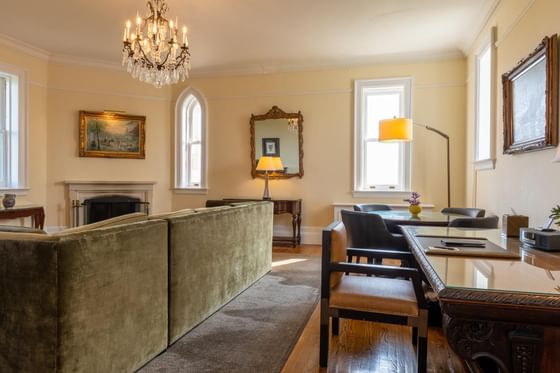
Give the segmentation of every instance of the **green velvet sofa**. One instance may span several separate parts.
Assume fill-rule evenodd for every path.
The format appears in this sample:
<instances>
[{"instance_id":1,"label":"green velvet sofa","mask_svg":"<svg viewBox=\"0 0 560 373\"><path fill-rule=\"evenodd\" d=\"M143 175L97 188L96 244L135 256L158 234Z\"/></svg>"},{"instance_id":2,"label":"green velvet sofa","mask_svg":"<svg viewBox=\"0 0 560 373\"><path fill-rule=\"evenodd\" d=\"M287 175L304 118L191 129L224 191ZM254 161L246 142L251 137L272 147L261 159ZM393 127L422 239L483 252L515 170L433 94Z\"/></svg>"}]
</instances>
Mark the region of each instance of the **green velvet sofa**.
<instances>
[{"instance_id":1,"label":"green velvet sofa","mask_svg":"<svg viewBox=\"0 0 560 373\"><path fill-rule=\"evenodd\" d=\"M71 229L61 234L51 235L27 233L0 233L0 372L121 372L132 371L139 368L167 347L168 258L167 251L167 221L151 220L136 215L115 225L99 226Z\"/></svg>"},{"instance_id":2,"label":"green velvet sofa","mask_svg":"<svg viewBox=\"0 0 560 373\"><path fill-rule=\"evenodd\" d=\"M187 210L147 217L141 214L132 214L50 235L27 233L0 232L0 372L129 372L138 369L269 271L271 267L272 227L272 203L257 202L228 207Z\"/></svg>"},{"instance_id":3,"label":"green velvet sofa","mask_svg":"<svg viewBox=\"0 0 560 373\"><path fill-rule=\"evenodd\" d=\"M169 344L173 343L232 299L265 274L271 270L272 253L273 203L260 201L228 206L185 210L169 214L161 214L154 217L166 219L169 224Z\"/></svg>"}]
</instances>

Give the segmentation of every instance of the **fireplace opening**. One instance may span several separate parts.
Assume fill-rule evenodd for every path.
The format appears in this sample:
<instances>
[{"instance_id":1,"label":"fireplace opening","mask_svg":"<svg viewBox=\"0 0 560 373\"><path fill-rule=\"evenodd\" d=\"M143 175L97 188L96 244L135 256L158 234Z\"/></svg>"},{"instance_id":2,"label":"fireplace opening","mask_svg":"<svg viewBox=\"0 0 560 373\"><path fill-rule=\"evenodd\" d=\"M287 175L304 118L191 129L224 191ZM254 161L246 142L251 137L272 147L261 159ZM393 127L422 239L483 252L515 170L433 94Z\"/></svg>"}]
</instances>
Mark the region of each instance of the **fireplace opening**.
<instances>
[{"instance_id":1,"label":"fireplace opening","mask_svg":"<svg viewBox=\"0 0 560 373\"><path fill-rule=\"evenodd\" d=\"M109 196L102 196L86 199L83 203L84 223L87 224L93 223L114 217L135 212L141 212L148 213L148 202L143 202L138 198L116 195L111 195Z\"/></svg>"}]
</instances>

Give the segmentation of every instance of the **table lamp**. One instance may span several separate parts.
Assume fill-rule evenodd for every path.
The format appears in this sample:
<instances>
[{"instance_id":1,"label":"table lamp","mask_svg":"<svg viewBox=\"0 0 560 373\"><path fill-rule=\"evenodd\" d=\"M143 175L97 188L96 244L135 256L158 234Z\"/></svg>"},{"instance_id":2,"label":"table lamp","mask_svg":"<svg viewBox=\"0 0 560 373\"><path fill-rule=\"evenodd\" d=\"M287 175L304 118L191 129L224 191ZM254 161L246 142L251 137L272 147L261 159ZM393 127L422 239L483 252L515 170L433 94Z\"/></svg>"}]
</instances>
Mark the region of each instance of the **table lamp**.
<instances>
[{"instance_id":1,"label":"table lamp","mask_svg":"<svg viewBox=\"0 0 560 373\"><path fill-rule=\"evenodd\" d=\"M269 171L276 171L283 170L284 168L280 157L263 156L259 159L258 164L256 168L257 171L265 171L265 185L263 197L263 200L270 200L271 198L269 192L268 181L269 183Z\"/></svg>"},{"instance_id":2,"label":"table lamp","mask_svg":"<svg viewBox=\"0 0 560 373\"><path fill-rule=\"evenodd\" d=\"M450 151L449 136L443 132L439 130L429 126L413 122L410 118L394 118L390 119L384 119L379 121L379 142L405 142L413 140L412 124L419 126L436 133L446 139L447 153L447 204L450 208Z\"/></svg>"}]
</instances>

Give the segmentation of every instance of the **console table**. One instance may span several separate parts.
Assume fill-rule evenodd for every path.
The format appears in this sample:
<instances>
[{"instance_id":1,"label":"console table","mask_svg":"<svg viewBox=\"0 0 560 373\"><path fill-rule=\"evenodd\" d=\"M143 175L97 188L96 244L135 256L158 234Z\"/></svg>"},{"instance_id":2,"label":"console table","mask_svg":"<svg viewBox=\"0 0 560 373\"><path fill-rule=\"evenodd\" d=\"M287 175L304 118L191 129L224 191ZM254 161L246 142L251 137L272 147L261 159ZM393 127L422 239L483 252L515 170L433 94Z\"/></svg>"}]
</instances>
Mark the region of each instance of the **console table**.
<instances>
[{"instance_id":1,"label":"console table","mask_svg":"<svg viewBox=\"0 0 560 373\"><path fill-rule=\"evenodd\" d=\"M301 244L301 223L302 203L302 199L271 199L270 202L272 202L274 206L274 215L286 214L290 214L292 218L292 237L276 236L273 237L273 244L280 245L290 244L293 248ZM220 200L209 200L205 202L207 207L226 205L233 202L262 201L262 199L227 198Z\"/></svg>"},{"instance_id":2,"label":"console table","mask_svg":"<svg viewBox=\"0 0 560 373\"><path fill-rule=\"evenodd\" d=\"M9 209L4 208L0 209L0 219L4 220L8 220L20 218L31 217L33 227L36 228L43 229L44 227L45 214L42 206L34 205L23 205L19 206L17 205Z\"/></svg>"},{"instance_id":3,"label":"console table","mask_svg":"<svg viewBox=\"0 0 560 373\"><path fill-rule=\"evenodd\" d=\"M523 247L517 239L501 238L499 230L475 230L441 227L401 227L419 266L437 295L443 314L443 328L450 346L462 358L472 373L488 372L521 373L558 371L558 354L560 347L560 253L551 253ZM432 241L447 238L483 238L520 256L522 260L494 259L487 257L474 257L443 255L429 255L424 252Z\"/></svg>"}]
</instances>

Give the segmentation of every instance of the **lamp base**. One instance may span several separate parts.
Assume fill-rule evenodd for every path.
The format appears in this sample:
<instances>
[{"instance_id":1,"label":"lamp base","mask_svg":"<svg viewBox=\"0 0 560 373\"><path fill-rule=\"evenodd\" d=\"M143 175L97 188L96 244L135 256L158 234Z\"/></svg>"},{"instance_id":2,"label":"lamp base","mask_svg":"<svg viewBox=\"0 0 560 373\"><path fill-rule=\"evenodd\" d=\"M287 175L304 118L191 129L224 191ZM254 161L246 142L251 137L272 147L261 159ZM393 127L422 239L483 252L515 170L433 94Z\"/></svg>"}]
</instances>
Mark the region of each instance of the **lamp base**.
<instances>
[{"instance_id":1,"label":"lamp base","mask_svg":"<svg viewBox=\"0 0 560 373\"><path fill-rule=\"evenodd\" d=\"M271 201L271 197L264 197L261 199L269 201L270 199Z\"/></svg>"}]
</instances>

